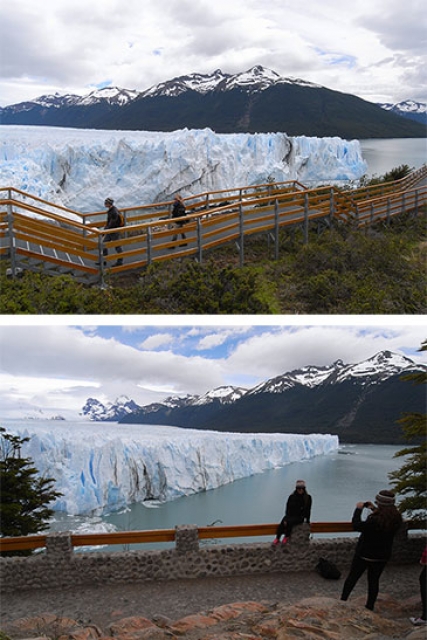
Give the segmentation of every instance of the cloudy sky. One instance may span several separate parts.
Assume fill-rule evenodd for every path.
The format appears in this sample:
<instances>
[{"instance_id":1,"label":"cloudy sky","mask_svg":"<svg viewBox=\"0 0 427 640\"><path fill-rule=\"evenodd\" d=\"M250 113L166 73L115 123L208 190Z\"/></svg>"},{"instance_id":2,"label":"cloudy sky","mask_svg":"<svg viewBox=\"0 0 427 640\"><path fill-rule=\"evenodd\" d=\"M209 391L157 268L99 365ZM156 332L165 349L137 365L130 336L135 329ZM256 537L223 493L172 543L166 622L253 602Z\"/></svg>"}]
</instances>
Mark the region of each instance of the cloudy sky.
<instances>
[{"instance_id":1,"label":"cloudy sky","mask_svg":"<svg viewBox=\"0 0 427 640\"><path fill-rule=\"evenodd\" d=\"M410 98L426 102L427 73L425 64L427 20L424 0L333 0L294 2L287 0L218 0L212 3L205 0L101 0L14 0L2 3L0 27L0 105L4 106L53 92L86 94L96 88L112 85L124 88L142 90L177 76L193 72L210 73L219 68L226 73L238 73L260 63L286 77L298 77L375 102L379 101L396 102Z\"/></svg>"},{"instance_id":2,"label":"cloudy sky","mask_svg":"<svg viewBox=\"0 0 427 640\"><path fill-rule=\"evenodd\" d=\"M123 393L142 405L173 395L202 394L219 386L229 384L251 388L261 381L306 365L328 365L339 359L349 364L360 362L385 348L407 356L418 362L427 362L427 353L417 351L426 338L425 323L416 320L402 324L388 323L379 317L366 324L356 318L348 322L292 324L246 324L246 319L237 325L235 319L225 319L216 325L207 317L204 322L176 324L177 319L167 318L163 324L144 326L119 324L75 326L41 320L39 324L18 318L11 324L3 324L0 333L0 417L20 417L34 407L47 411L59 411L68 417L79 412L89 396L105 402L114 400Z\"/></svg>"}]
</instances>

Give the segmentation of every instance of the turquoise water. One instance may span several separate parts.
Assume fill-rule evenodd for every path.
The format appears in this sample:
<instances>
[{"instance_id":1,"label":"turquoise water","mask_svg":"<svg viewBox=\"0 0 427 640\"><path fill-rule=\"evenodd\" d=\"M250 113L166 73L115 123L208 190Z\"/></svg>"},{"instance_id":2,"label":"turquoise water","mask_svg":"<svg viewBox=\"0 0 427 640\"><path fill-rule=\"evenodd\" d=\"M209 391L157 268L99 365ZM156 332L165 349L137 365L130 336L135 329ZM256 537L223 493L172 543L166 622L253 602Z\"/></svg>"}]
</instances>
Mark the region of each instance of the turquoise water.
<instances>
[{"instance_id":1,"label":"turquoise water","mask_svg":"<svg viewBox=\"0 0 427 640\"><path fill-rule=\"evenodd\" d=\"M232 525L278 522L283 514L285 501L294 488L296 479L303 478L313 499L312 521L350 521L356 502L372 500L380 489L389 487L388 473L402 465L402 459L393 459L394 454L400 447L385 445L348 445L340 447L338 452L301 462L292 463L285 467L242 479L216 489L164 503L134 504L120 512L94 519L70 517L65 514L57 514L51 529L58 530L71 529L82 525L89 530L93 526L110 526L117 530L140 530L169 529L181 524L192 524L205 527L214 523ZM144 549L155 548L159 546L145 544Z\"/></svg>"}]
</instances>

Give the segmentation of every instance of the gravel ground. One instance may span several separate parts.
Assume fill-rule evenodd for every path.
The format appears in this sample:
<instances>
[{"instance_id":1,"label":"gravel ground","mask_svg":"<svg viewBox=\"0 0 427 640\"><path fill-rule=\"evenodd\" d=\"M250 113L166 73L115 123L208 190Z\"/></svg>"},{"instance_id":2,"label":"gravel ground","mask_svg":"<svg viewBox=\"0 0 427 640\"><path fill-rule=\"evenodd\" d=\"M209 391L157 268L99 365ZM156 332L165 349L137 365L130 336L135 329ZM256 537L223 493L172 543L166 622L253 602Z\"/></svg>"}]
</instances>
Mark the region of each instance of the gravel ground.
<instances>
[{"instance_id":1,"label":"gravel ground","mask_svg":"<svg viewBox=\"0 0 427 640\"><path fill-rule=\"evenodd\" d=\"M52 613L58 616L71 618L86 624L93 623L103 629L117 619L135 615L154 619L159 616L164 616L172 620L177 620L187 615L211 609L219 605L241 601L263 601L293 604L304 598L314 596L326 596L339 598L345 574L338 580L325 580L314 572L294 572L223 578L213 578L163 581L111 586L89 586L60 591L48 590L23 591L11 594L3 594L1 598L1 629L7 632L8 625L18 618L35 616L44 613ZM380 593L402 600L419 595L419 564L386 567L380 583ZM362 576L350 599L366 594L366 577Z\"/></svg>"}]
</instances>

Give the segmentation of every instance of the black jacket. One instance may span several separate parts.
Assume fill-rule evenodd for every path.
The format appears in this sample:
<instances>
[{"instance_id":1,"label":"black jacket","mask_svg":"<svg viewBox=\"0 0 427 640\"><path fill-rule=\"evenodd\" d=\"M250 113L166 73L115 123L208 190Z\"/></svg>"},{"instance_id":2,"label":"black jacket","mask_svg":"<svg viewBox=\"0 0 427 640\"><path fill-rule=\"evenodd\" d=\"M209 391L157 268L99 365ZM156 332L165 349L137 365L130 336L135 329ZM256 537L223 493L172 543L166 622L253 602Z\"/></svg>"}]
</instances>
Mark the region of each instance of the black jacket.
<instances>
[{"instance_id":1,"label":"black jacket","mask_svg":"<svg viewBox=\"0 0 427 640\"><path fill-rule=\"evenodd\" d=\"M355 552L357 556L370 560L387 561L391 555L394 536L400 525L398 521L395 527L391 527L387 530L380 526L379 519L375 512L371 513L364 522L361 518L362 509L356 508L353 514L352 520L353 530L362 532L358 540Z\"/></svg>"},{"instance_id":2,"label":"black jacket","mask_svg":"<svg viewBox=\"0 0 427 640\"><path fill-rule=\"evenodd\" d=\"M311 515L312 499L310 495L305 492L301 493L294 491L288 498L285 517L309 523Z\"/></svg>"},{"instance_id":3,"label":"black jacket","mask_svg":"<svg viewBox=\"0 0 427 640\"><path fill-rule=\"evenodd\" d=\"M177 200L175 200L173 204L172 211L172 218L176 218L185 217L186 215L186 210L185 206L181 201ZM180 223L184 225L184 222Z\"/></svg>"},{"instance_id":4,"label":"black jacket","mask_svg":"<svg viewBox=\"0 0 427 640\"><path fill-rule=\"evenodd\" d=\"M113 205L108 209L107 218L105 229L115 229L120 227L120 218L119 213L117 208Z\"/></svg>"}]
</instances>

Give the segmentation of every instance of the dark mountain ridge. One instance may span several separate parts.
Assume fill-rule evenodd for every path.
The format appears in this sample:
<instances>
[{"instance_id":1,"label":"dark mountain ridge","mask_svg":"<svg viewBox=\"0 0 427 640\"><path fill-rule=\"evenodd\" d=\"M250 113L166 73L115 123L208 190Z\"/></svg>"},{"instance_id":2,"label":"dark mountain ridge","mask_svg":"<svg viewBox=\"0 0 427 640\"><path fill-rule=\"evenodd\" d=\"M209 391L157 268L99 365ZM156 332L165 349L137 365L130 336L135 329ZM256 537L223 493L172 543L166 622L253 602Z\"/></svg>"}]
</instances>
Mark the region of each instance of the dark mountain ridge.
<instances>
[{"instance_id":1,"label":"dark mountain ridge","mask_svg":"<svg viewBox=\"0 0 427 640\"><path fill-rule=\"evenodd\" d=\"M172 131L184 128L197 129L210 128L218 133L264 133L280 131L292 136L302 135L324 137L337 136L347 139L402 137L426 137L426 127L421 123L352 95L336 91L299 79L283 78L273 71L257 66L243 73L232 75L217 70L212 74L193 74L179 77L140 92L110 87L93 92L87 96L43 96L35 100L0 108L0 123L5 124L38 125L104 129L159 131Z\"/></svg>"},{"instance_id":2,"label":"dark mountain ridge","mask_svg":"<svg viewBox=\"0 0 427 640\"><path fill-rule=\"evenodd\" d=\"M385 350L363 362L353 365L346 365L340 360L329 366L308 366L273 378L249 390L226 388L215 389L201 397L188 395L180 401L176 398L139 408L123 417L121 423L168 425L188 428L238 432L293 433L336 433L342 443L366 443L399 444L404 442L402 427L397 422L405 412L426 412L426 395L424 385L416 385L401 378L406 375L427 370L427 366L416 364L408 358Z\"/></svg>"}]
</instances>

